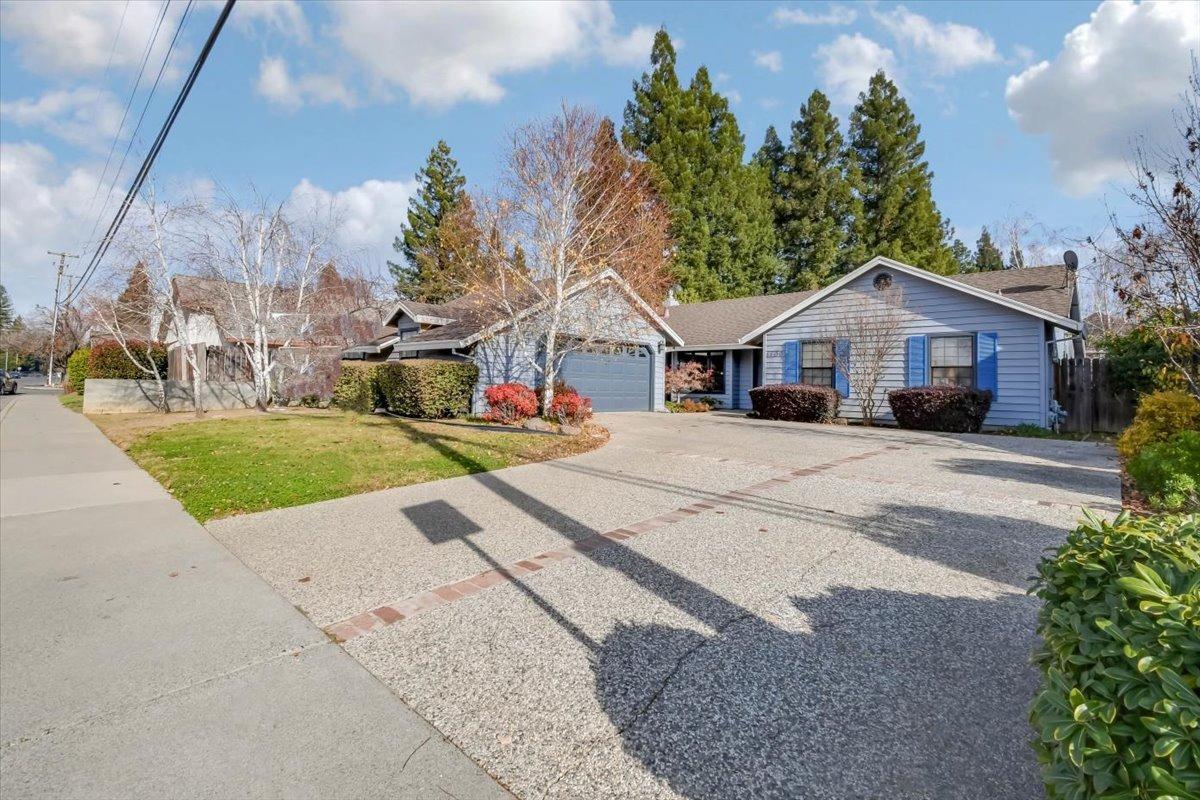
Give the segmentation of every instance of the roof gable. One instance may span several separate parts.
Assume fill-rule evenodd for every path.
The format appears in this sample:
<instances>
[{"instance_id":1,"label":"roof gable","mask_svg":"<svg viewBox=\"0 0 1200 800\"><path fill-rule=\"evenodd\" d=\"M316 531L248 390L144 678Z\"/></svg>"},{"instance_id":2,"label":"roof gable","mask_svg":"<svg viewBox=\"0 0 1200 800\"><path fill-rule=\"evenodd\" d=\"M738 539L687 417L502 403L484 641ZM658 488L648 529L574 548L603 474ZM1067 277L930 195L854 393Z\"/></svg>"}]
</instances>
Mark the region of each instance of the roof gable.
<instances>
[{"instance_id":1,"label":"roof gable","mask_svg":"<svg viewBox=\"0 0 1200 800\"><path fill-rule=\"evenodd\" d=\"M999 305L1049 321L1065 329L1077 332L1082 329L1081 323L1064 314L1060 314L1019 299L1023 293L1010 291L1008 295L1001 290L988 290L963 280L943 276L880 256L876 256L834 283L802 299L784 311L753 329L738 340L741 345L747 343L779 324L841 289L871 269L882 266L933 282ZM1046 286L1040 285L1034 292L1048 291ZM1032 268L1040 271L1055 268ZM1075 291L1072 284L1070 291Z\"/></svg>"}]
</instances>

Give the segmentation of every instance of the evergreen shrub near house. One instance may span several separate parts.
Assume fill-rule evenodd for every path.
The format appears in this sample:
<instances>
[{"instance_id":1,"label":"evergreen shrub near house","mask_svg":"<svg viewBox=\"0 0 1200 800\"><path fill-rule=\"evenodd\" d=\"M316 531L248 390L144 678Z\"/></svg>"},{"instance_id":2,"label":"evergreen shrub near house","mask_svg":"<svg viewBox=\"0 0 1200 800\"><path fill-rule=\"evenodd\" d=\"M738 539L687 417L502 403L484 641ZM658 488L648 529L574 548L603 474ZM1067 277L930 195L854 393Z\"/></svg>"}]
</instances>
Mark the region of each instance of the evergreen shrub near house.
<instances>
[{"instance_id":1,"label":"evergreen shrub near house","mask_svg":"<svg viewBox=\"0 0 1200 800\"><path fill-rule=\"evenodd\" d=\"M1200 400L1183 391L1170 390L1156 392L1146 395L1139 401L1133 422L1120 436L1117 443L1118 452L1126 459L1131 459L1149 445L1168 440L1181 431L1200 429Z\"/></svg>"},{"instance_id":2,"label":"evergreen shrub near house","mask_svg":"<svg viewBox=\"0 0 1200 800\"><path fill-rule=\"evenodd\" d=\"M924 386L892 390L888 392L888 402L897 423L901 428L947 432L980 432L992 401L991 391L955 386Z\"/></svg>"},{"instance_id":3,"label":"evergreen shrub near house","mask_svg":"<svg viewBox=\"0 0 1200 800\"><path fill-rule=\"evenodd\" d=\"M384 404L390 412L404 416L433 419L467 415L470 409L471 400L478 377L478 367L471 362L430 359L407 359L402 361L379 364L375 374Z\"/></svg>"},{"instance_id":4,"label":"evergreen shrub near house","mask_svg":"<svg viewBox=\"0 0 1200 800\"><path fill-rule=\"evenodd\" d=\"M1187 430L1178 433L1169 440L1148 445L1127 461L1126 466L1138 489L1145 494L1151 506L1158 510L1200 512L1200 430Z\"/></svg>"},{"instance_id":5,"label":"evergreen shrub near house","mask_svg":"<svg viewBox=\"0 0 1200 800\"><path fill-rule=\"evenodd\" d=\"M840 400L838 392L831 387L801 384L785 384L755 387L749 393L753 409L757 417L764 419L823 423L832 422L837 416Z\"/></svg>"},{"instance_id":6,"label":"evergreen shrub near house","mask_svg":"<svg viewBox=\"0 0 1200 800\"><path fill-rule=\"evenodd\" d=\"M341 371L333 387L333 406L360 413L372 413L375 408L383 405L375 370L382 366L377 363L354 361L341 361Z\"/></svg>"},{"instance_id":7,"label":"evergreen shrub near house","mask_svg":"<svg viewBox=\"0 0 1200 800\"><path fill-rule=\"evenodd\" d=\"M145 342L130 341L126 343L129 352L134 354L142 364L135 363L117 341L105 340L93 344L90 348L87 366L87 378L102 379L121 379L144 380L151 378L146 371L151 366L147 358L152 360L162 378L167 379L167 354L165 346L159 343L151 344L148 354Z\"/></svg>"},{"instance_id":8,"label":"evergreen shrub near house","mask_svg":"<svg viewBox=\"0 0 1200 800\"><path fill-rule=\"evenodd\" d=\"M84 394L84 382L87 376L90 352L89 348L79 348L73 352L67 361L66 373L67 377L65 389L68 393Z\"/></svg>"},{"instance_id":9,"label":"evergreen shrub near house","mask_svg":"<svg viewBox=\"0 0 1200 800\"><path fill-rule=\"evenodd\" d=\"M1085 512L1085 518L1055 554L1041 562L1034 592L1043 602L1037 629L1044 643L1034 657L1043 677L1030 713L1047 796L1053 800L1120 798L1154 800L1200 797L1200 538L1200 516L1136 517L1124 512L1110 523Z\"/></svg>"}]
</instances>

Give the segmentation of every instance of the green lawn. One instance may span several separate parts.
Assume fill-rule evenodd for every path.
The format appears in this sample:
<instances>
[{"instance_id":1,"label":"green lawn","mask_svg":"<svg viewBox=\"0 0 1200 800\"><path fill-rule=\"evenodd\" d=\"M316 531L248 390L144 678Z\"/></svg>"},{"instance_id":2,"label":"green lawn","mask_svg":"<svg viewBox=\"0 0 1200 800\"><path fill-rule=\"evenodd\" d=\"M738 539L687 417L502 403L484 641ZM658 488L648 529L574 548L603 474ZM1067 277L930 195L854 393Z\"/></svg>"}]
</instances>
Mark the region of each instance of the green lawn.
<instances>
[{"instance_id":1,"label":"green lawn","mask_svg":"<svg viewBox=\"0 0 1200 800\"><path fill-rule=\"evenodd\" d=\"M64 394L59 394L59 400L62 405L76 412L82 412L83 398L82 394Z\"/></svg>"},{"instance_id":2,"label":"green lawn","mask_svg":"<svg viewBox=\"0 0 1200 800\"><path fill-rule=\"evenodd\" d=\"M187 510L200 521L237 514L298 505L365 492L484 471L582 452L603 443L603 439L590 436L568 437L475 428L454 423L414 422L334 411L267 413L248 412L221 418L196 420L185 414L93 416L93 421L180 500Z\"/></svg>"}]
</instances>

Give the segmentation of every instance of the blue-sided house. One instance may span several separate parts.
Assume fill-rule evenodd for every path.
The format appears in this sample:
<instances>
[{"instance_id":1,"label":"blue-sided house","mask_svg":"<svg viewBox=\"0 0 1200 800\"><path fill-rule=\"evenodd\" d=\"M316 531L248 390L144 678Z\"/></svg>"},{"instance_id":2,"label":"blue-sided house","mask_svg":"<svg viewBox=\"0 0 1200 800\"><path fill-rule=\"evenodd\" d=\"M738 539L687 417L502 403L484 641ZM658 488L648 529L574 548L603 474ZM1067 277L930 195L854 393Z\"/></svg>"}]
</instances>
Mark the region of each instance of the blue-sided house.
<instances>
[{"instance_id":1,"label":"blue-sided house","mask_svg":"<svg viewBox=\"0 0 1200 800\"><path fill-rule=\"evenodd\" d=\"M750 409L749 389L762 384L802 383L832 386L843 395L842 416L860 417L859 401L836 365L855 358L848 339L839 338L839 321L861 311L864 299L883 292L901 296L904 314L897 346L883 367L879 395L899 387L950 384L990 389L995 397L985 424L991 428L1021 424L1051 425L1052 359L1081 349L1082 327L1074 272L1066 266L1038 267L945 277L878 256L822 290L670 306L664 319L685 343L668 348L669 366L693 360L714 371L714 383L705 394L726 408ZM892 420L884 400L880 422Z\"/></svg>"}]
</instances>

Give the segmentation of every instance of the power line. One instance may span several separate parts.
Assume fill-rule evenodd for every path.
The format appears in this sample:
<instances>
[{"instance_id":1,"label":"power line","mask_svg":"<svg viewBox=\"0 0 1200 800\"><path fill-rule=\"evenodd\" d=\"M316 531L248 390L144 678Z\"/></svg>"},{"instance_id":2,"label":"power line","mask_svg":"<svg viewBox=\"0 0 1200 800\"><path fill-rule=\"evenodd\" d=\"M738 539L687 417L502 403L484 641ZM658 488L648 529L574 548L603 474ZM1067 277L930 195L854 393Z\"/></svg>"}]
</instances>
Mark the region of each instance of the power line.
<instances>
[{"instance_id":1,"label":"power line","mask_svg":"<svg viewBox=\"0 0 1200 800\"><path fill-rule=\"evenodd\" d=\"M168 116L154 141L105 235L97 247L68 301L78 296L92 276L106 253L146 178L186 100L213 48L219 35L232 11L237 0L227 0L179 93Z\"/></svg>"},{"instance_id":2,"label":"power line","mask_svg":"<svg viewBox=\"0 0 1200 800\"><path fill-rule=\"evenodd\" d=\"M150 39L148 42L124 108L122 116L112 142L99 180L96 185L85 216L89 215L105 181L112 157L134 100L151 53L166 15L171 0L167 0L163 4ZM99 211L89 234L89 241L94 234L111 194L111 188L104 204ZM113 187L119 178L119 172L114 176ZM117 43L115 39L111 51L115 51ZM124 12L121 19L123 28Z\"/></svg>"},{"instance_id":3,"label":"power line","mask_svg":"<svg viewBox=\"0 0 1200 800\"><path fill-rule=\"evenodd\" d=\"M96 225L107 207L125 164L135 142L139 131L164 73L171 54L178 40L193 4L194 0L189 0L161 62L153 84L148 93L138 120L128 142L119 164L115 172L113 180L89 237L94 236Z\"/></svg>"}]
</instances>

